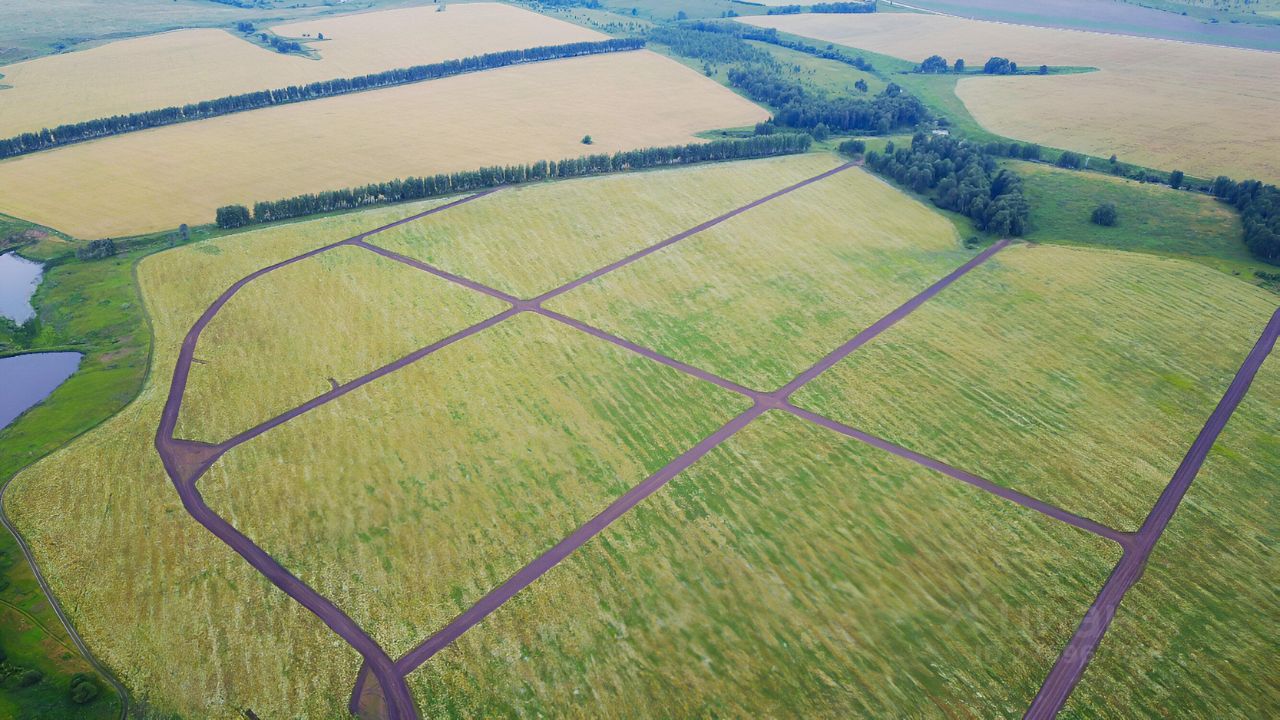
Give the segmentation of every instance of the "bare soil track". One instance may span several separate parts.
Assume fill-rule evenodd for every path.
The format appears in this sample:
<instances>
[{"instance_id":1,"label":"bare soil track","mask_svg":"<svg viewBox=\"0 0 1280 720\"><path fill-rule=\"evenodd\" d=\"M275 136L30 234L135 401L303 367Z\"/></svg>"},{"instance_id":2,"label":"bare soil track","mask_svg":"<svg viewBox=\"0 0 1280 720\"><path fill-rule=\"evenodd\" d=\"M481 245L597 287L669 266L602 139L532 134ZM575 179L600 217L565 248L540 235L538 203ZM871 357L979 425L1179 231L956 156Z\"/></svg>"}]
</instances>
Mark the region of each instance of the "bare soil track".
<instances>
[{"instance_id":1,"label":"bare soil track","mask_svg":"<svg viewBox=\"0 0 1280 720\"><path fill-rule=\"evenodd\" d=\"M1125 553L1094 607L1112 607L1137 575L1217 433L1238 402L1280 327L1280 311L1247 364L1228 393L1209 424L1218 423L1211 437L1192 446L1199 459L1190 466L1191 454L1139 534L1125 534L789 403L792 394L1007 246L1008 240L999 241L858 334L780 388L769 392L751 389L545 308L544 302L790 192L851 168L850 162L777 191L664 240L534 298L522 299L372 244L368 238L388 229L465 203L496 191L469 196L258 270L232 285L210 305L184 338L156 436L156 447L188 514L244 558L266 578L321 619L364 658L348 707L360 717L410 720L418 717L405 677L654 492L768 410L783 411L884 450L1121 545ZM196 487L198 479L223 453L293 418L522 312L533 312L667 366L751 399L753 405L661 468L516 573L404 656L394 660L342 610L312 589L206 505ZM347 244L362 248L507 303L508 309L317 397L218 444L193 442L173 436L199 334L238 290L266 273ZM1047 680L1027 716L1041 718L1054 716L1087 663L1067 660L1079 647L1095 647L1106 626L1094 627L1088 616Z\"/></svg>"}]
</instances>

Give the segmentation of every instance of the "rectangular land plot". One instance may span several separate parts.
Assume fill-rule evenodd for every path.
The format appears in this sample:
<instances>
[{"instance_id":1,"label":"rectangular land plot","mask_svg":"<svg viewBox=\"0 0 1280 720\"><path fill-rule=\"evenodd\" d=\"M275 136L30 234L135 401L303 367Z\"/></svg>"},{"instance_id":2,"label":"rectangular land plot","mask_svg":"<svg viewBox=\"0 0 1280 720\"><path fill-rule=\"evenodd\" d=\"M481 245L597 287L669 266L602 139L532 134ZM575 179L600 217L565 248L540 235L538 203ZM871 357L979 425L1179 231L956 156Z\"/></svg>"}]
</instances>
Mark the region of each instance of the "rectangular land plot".
<instances>
[{"instance_id":1,"label":"rectangular land plot","mask_svg":"<svg viewBox=\"0 0 1280 720\"><path fill-rule=\"evenodd\" d=\"M1177 168L1204 178L1224 173L1238 178L1255 177L1268 182L1280 181L1280 135L1274 131L1280 108L1280 94L1273 89L1280 74L1280 53L1086 32L1040 28L913 13L876 13L856 15L816 14L742 18L746 22L919 62L936 52L951 61L962 57L975 69L991 56L1006 57L1029 69L1041 64L1099 68L1098 72L1051 76L978 76L959 79L955 92L982 127L1004 136L1106 157L1117 153L1122 160L1167 170Z\"/></svg>"},{"instance_id":2,"label":"rectangular land plot","mask_svg":"<svg viewBox=\"0 0 1280 720\"><path fill-rule=\"evenodd\" d=\"M1275 295L1199 265L1135 254L1045 246L1012 246L981 266L796 394L795 403L1117 529L1134 530L1140 525L1275 308Z\"/></svg>"},{"instance_id":3,"label":"rectangular land plot","mask_svg":"<svg viewBox=\"0 0 1280 720\"><path fill-rule=\"evenodd\" d=\"M741 398L539 316L525 312L301 416L227 453L199 484L208 503L284 565L346 611L394 657L405 652L617 498L747 407Z\"/></svg>"},{"instance_id":4,"label":"rectangular land plot","mask_svg":"<svg viewBox=\"0 0 1280 720\"><path fill-rule=\"evenodd\" d=\"M276 35L303 40L320 58L281 54L246 41L228 29L186 29L115 42L88 50L51 56L0 67L1 83L12 87L0 91L0 138L56 125L162 108L232 95L357 75L504 50L605 39L600 33L510 5L489 3L451 5L447 13L430 6L311 19L271 28Z\"/></svg>"},{"instance_id":5,"label":"rectangular land plot","mask_svg":"<svg viewBox=\"0 0 1280 720\"><path fill-rule=\"evenodd\" d=\"M128 235L212 221L217 206L243 204L412 176L696 141L695 133L715 128L747 125L766 119L768 112L687 67L648 51L633 51L503 68L427 82L271 108L129 134L0 161L0 211L49 226L81 238ZM579 141L589 133L595 141L589 148Z\"/></svg>"},{"instance_id":6,"label":"rectangular land plot","mask_svg":"<svg viewBox=\"0 0 1280 720\"><path fill-rule=\"evenodd\" d=\"M780 387L851 337L969 259L971 254L959 248L953 226L942 216L859 169L849 169L757 207L550 301L547 306L637 343L755 389L770 390Z\"/></svg>"},{"instance_id":7,"label":"rectangular land plot","mask_svg":"<svg viewBox=\"0 0 1280 720\"><path fill-rule=\"evenodd\" d=\"M1118 556L1117 546L776 410L767 412L408 676L425 716L620 717L1015 717L1021 714Z\"/></svg>"},{"instance_id":8,"label":"rectangular land plot","mask_svg":"<svg viewBox=\"0 0 1280 720\"><path fill-rule=\"evenodd\" d=\"M202 332L188 379L177 430L177 437L218 443L356 378L506 309L506 304L359 247L345 246L296 262L255 279L235 294Z\"/></svg>"},{"instance_id":9,"label":"rectangular land plot","mask_svg":"<svg viewBox=\"0 0 1280 720\"><path fill-rule=\"evenodd\" d=\"M1154 552L1140 581L1127 594L1102 644L1066 706L1070 717L1125 718L1162 717L1161 708L1175 708L1187 717L1256 718L1280 716L1280 685L1268 680L1280 677L1280 623L1280 602L1275 591L1280 582L1276 551L1280 536L1277 520L1280 492L1276 477L1280 462L1280 356L1273 351L1213 448Z\"/></svg>"},{"instance_id":10,"label":"rectangular land plot","mask_svg":"<svg viewBox=\"0 0 1280 720\"><path fill-rule=\"evenodd\" d=\"M470 278L518 297L529 298L558 287L639 250L776 191L836 167L840 161L833 155L802 155L587 178L508 189L445 213L406 224L370 238L372 243Z\"/></svg>"}]
</instances>

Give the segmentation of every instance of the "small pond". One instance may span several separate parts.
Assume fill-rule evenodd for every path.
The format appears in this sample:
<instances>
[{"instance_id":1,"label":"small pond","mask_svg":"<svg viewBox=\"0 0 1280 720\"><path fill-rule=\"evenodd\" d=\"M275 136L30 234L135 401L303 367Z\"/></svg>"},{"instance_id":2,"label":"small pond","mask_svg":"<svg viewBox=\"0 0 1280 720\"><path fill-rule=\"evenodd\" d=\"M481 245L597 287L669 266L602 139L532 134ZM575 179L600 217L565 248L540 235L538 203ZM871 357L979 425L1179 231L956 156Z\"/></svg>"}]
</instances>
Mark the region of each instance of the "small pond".
<instances>
[{"instance_id":1,"label":"small pond","mask_svg":"<svg viewBox=\"0 0 1280 720\"><path fill-rule=\"evenodd\" d=\"M43 266L39 263L27 260L11 252L0 256L0 317L6 317L20 324L34 316L34 310L30 301L41 279Z\"/></svg>"},{"instance_id":2,"label":"small pond","mask_svg":"<svg viewBox=\"0 0 1280 720\"><path fill-rule=\"evenodd\" d=\"M52 352L48 353L36 353L0 358L0 429L8 426L22 413L48 396L78 368L82 355L75 352Z\"/></svg>"}]
</instances>

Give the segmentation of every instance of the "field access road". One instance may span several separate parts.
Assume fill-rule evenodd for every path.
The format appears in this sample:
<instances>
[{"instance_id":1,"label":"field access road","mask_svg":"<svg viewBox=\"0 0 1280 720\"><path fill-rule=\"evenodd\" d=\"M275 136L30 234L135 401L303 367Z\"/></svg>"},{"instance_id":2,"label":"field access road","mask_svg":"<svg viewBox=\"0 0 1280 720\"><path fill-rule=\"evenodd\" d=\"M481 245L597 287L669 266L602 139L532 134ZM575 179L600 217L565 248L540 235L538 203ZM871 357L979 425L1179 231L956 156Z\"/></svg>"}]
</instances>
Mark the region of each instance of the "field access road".
<instances>
[{"instance_id":1,"label":"field access road","mask_svg":"<svg viewBox=\"0 0 1280 720\"><path fill-rule=\"evenodd\" d=\"M1023 506L1120 544L1127 558L1133 554L1137 537L1105 526L791 404L789 396L1007 246L1007 239L997 242L825 356L780 389L769 392L751 389L541 306L546 301L788 193L849 169L854 163L847 163L765 196L648 247L533 298L524 300L426 263L376 246L369 239L378 233L496 192L491 190L475 194L263 268L233 284L209 306L184 339L156 436L156 447L188 513L287 594L314 613L364 658L349 704L350 711L365 718L415 719L418 715L404 677L651 494L768 410L784 411L919 464ZM277 561L205 505L195 485L202 474L226 451L336 398L525 311L536 313L705 381L752 399L752 406L624 494L575 531L529 563L411 651L395 661L346 614L280 565ZM348 244L362 248L509 304L506 310L342 385L216 445L174 437L190 367L201 332L238 290L273 270Z\"/></svg>"},{"instance_id":2,"label":"field access road","mask_svg":"<svg viewBox=\"0 0 1280 720\"><path fill-rule=\"evenodd\" d=\"M1025 716L1029 720L1047 720L1056 717L1082 676L1126 593L1140 578L1151 554L1219 435L1245 395L1257 372L1274 347L1280 334L1280 309L1277 309L1218 404L1213 411L1136 535L1135 541L1125 552L1047 677Z\"/></svg>"}]
</instances>

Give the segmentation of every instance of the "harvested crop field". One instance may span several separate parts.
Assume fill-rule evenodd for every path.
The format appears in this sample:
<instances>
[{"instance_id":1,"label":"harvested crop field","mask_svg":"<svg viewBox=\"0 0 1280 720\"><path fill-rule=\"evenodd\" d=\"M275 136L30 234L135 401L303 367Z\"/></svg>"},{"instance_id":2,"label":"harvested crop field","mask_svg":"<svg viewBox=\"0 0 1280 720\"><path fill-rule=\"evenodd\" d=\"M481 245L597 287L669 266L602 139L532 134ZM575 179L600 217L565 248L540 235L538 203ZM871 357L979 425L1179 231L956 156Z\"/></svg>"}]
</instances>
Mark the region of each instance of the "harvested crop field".
<instances>
[{"instance_id":1,"label":"harvested crop field","mask_svg":"<svg viewBox=\"0 0 1280 720\"><path fill-rule=\"evenodd\" d=\"M1190 717L1273 718L1280 712L1280 686L1258 680L1280 676L1280 662L1274 649L1280 645L1280 628L1274 620L1280 612L1275 590L1280 578L1274 550L1280 539L1275 512L1280 500L1275 471L1280 465L1280 358L1273 352L1216 444L1153 555L1139 583L1128 592L1108 634L1066 708L1071 717L1126 718L1159 717L1158 708L1178 708Z\"/></svg>"},{"instance_id":2,"label":"harvested crop field","mask_svg":"<svg viewBox=\"0 0 1280 720\"><path fill-rule=\"evenodd\" d=\"M0 91L0 138L76 121L149 110L230 95L363 74L503 50L603 39L597 32L510 5L479 3L451 5L446 13L431 6L313 19L270 28L277 35L305 40L320 59L281 54L246 41L230 29L188 29L115 42L97 48L0 67L3 83L12 87ZM325 41L315 40L323 32Z\"/></svg>"},{"instance_id":3,"label":"harvested crop field","mask_svg":"<svg viewBox=\"0 0 1280 720\"><path fill-rule=\"evenodd\" d=\"M124 135L0 162L0 211L44 224L82 238L127 235L213 221L214 208L231 203L245 204L401 177L471 169L485 165L516 163L695 141L694 134L712 128L748 125L767 118L766 111L686 67L648 51L634 51L511 67L429 82L278 107ZM595 141L589 148L579 141L589 133Z\"/></svg>"},{"instance_id":4,"label":"harvested crop field","mask_svg":"<svg viewBox=\"0 0 1280 720\"><path fill-rule=\"evenodd\" d=\"M960 57L976 68L990 56L1005 56L1027 68L1041 64L1098 67L1100 72L1039 77L972 77L959 80L956 91L974 117L990 131L1010 137L1107 157L1116 153L1123 160L1167 170L1180 169L1203 178L1224 174L1273 182L1280 180L1280 139L1275 120L1280 113L1280 95L1274 91L1275 78L1280 77L1280 54L1170 41L1028 27L916 14L877 13L864 15L799 15L746 18L742 21L916 61L936 53L952 61Z\"/></svg>"},{"instance_id":5,"label":"harvested crop field","mask_svg":"<svg viewBox=\"0 0 1280 720\"><path fill-rule=\"evenodd\" d=\"M1140 255L1046 246L1008 248L798 393L795 403L1122 531L1135 529L1143 520L1275 308L1274 295L1202 266Z\"/></svg>"},{"instance_id":6,"label":"harvested crop field","mask_svg":"<svg viewBox=\"0 0 1280 720\"><path fill-rule=\"evenodd\" d=\"M629 513L526 591L409 676L425 716L573 716L604 707L609 717L640 707L651 717L929 717L953 707L982 718L1015 715L1024 709L1119 553L1113 545L783 413L767 413Z\"/></svg>"},{"instance_id":7,"label":"harvested crop field","mask_svg":"<svg viewBox=\"0 0 1280 720\"><path fill-rule=\"evenodd\" d=\"M782 188L836 167L841 161L832 154L804 155L625 174L510 188L467 204L378 234L370 240L376 245L440 267L519 297L530 298L584 275L607 264Z\"/></svg>"},{"instance_id":8,"label":"harvested crop field","mask_svg":"<svg viewBox=\"0 0 1280 720\"><path fill-rule=\"evenodd\" d=\"M941 216L860 169L851 168L729 220L551 301L549 307L645 346L757 390L774 390L885 314L968 260L972 253L961 249L952 225Z\"/></svg>"}]
</instances>

